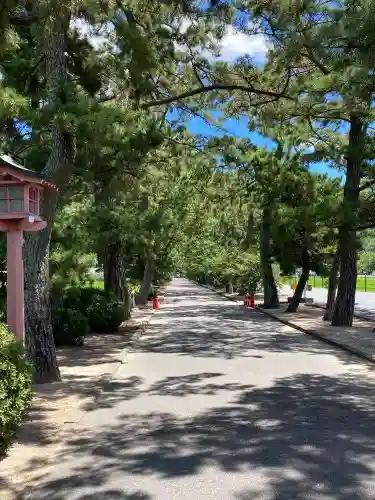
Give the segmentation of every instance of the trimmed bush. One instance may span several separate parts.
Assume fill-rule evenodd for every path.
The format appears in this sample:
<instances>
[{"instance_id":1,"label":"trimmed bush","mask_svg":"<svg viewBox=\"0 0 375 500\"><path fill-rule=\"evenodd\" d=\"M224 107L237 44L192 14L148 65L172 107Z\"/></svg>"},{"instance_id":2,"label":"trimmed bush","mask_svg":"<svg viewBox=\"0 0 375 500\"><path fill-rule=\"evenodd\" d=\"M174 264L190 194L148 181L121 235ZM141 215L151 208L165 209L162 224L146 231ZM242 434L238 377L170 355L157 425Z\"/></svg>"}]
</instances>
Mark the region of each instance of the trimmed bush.
<instances>
[{"instance_id":1,"label":"trimmed bush","mask_svg":"<svg viewBox=\"0 0 375 500\"><path fill-rule=\"evenodd\" d=\"M111 297L103 290L96 288L90 287L85 288L72 288L66 291L62 298L61 297L59 308L66 309L70 309L80 311L83 315L87 316L88 307L99 298L103 298L110 302Z\"/></svg>"},{"instance_id":2,"label":"trimmed bush","mask_svg":"<svg viewBox=\"0 0 375 500\"><path fill-rule=\"evenodd\" d=\"M78 310L72 309L59 308L52 311L52 323L55 346L81 346L84 342L84 337L88 334L90 330L88 318Z\"/></svg>"},{"instance_id":3,"label":"trimmed bush","mask_svg":"<svg viewBox=\"0 0 375 500\"><path fill-rule=\"evenodd\" d=\"M119 302L106 292L97 288L72 288L66 291L63 296L54 300L55 308L53 312L53 324L55 341L56 345L75 345L80 342L79 338L83 335L80 331L87 331L82 323L82 316L87 318L88 322L88 330L97 333L107 333L116 331L125 318L125 311L124 304Z\"/></svg>"},{"instance_id":4,"label":"trimmed bush","mask_svg":"<svg viewBox=\"0 0 375 500\"><path fill-rule=\"evenodd\" d=\"M4 454L9 446L16 429L20 423L23 415L31 400L32 374L32 366L26 359L23 346L5 324L0 323L0 455Z\"/></svg>"},{"instance_id":5,"label":"trimmed bush","mask_svg":"<svg viewBox=\"0 0 375 500\"><path fill-rule=\"evenodd\" d=\"M124 304L115 300L111 300L104 296L100 297L95 297L92 303L87 310L87 314L89 321L91 331L98 333L108 333L116 331L121 324L125 319L125 311Z\"/></svg>"}]
</instances>

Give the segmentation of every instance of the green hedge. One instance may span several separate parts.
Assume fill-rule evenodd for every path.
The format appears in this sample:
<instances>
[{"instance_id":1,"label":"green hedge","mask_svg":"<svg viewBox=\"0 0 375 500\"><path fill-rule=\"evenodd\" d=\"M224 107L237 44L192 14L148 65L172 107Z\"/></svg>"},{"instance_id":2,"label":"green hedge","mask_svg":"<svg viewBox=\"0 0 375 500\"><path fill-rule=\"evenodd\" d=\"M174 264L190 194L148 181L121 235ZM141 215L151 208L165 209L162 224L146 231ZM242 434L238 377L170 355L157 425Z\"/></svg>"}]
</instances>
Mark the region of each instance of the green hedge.
<instances>
[{"instance_id":1,"label":"green hedge","mask_svg":"<svg viewBox=\"0 0 375 500\"><path fill-rule=\"evenodd\" d=\"M56 345L83 345L85 335L90 332L101 333L107 333L116 331L125 318L125 306L103 290L96 288L76 288L69 289L62 295L53 299L52 318L54 336Z\"/></svg>"},{"instance_id":2,"label":"green hedge","mask_svg":"<svg viewBox=\"0 0 375 500\"><path fill-rule=\"evenodd\" d=\"M96 288L92 287L78 288L69 288L59 299L56 303L57 303L57 308L68 309L80 311L83 315L87 316L89 306L99 297L104 299L108 301L113 300L111 296L103 290Z\"/></svg>"},{"instance_id":3,"label":"green hedge","mask_svg":"<svg viewBox=\"0 0 375 500\"><path fill-rule=\"evenodd\" d=\"M0 322L0 455L4 454L9 446L15 431L21 420L23 415L31 400L32 374L32 369L31 364L27 362L22 344L18 342L14 334L10 331L6 325Z\"/></svg>"},{"instance_id":4,"label":"green hedge","mask_svg":"<svg viewBox=\"0 0 375 500\"><path fill-rule=\"evenodd\" d=\"M82 346L84 343L84 337L88 334L90 330L88 318L79 311L72 309L66 309L60 308L52 311L52 325L55 344L57 346Z\"/></svg>"},{"instance_id":5,"label":"green hedge","mask_svg":"<svg viewBox=\"0 0 375 500\"><path fill-rule=\"evenodd\" d=\"M91 331L98 333L104 333L115 332L125 319L125 309L123 304L115 300L109 300L104 297L96 297L88 308L87 311Z\"/></svg>"}]
</instances>

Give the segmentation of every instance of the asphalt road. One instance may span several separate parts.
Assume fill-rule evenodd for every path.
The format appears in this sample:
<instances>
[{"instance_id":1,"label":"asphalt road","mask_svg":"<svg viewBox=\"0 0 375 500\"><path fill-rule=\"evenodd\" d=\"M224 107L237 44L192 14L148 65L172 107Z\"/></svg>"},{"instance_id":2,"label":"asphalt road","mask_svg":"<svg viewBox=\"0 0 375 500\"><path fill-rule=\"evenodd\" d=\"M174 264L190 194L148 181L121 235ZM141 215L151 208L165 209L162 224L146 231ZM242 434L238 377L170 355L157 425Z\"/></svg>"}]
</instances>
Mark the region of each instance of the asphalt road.
<instances>
[{"instance_id":1,"label":"asphalt road","mask_svg":"<svg viewBox=\"0 0 375 500\"><path fill-rule=\"evenodd\" d=\"M363 313L368 316L375 319L375 293L371 292L356 292L356 296L355 311L359 314ZM327 298L327 289L319 288L313 288L311 292L306 292L306 297L313 297L315 301L321 303L325 303Z\"/></svg>"},{"instance_id":2,"label":"asphalt road","mask_svg":"<svg viewBox=\"0 0 375 500\"><path fill-rule=\"evenodd\" d=\"M375 492L375 380L370 369L355 358L318 342L304 335L186 281L179 278L169 287L166 302L157 313L138 347L105 388L94 409L88 413L56 458L53 466L29 497L33 500L356 500L374 499Z\"/></svg>"}]
</instances>

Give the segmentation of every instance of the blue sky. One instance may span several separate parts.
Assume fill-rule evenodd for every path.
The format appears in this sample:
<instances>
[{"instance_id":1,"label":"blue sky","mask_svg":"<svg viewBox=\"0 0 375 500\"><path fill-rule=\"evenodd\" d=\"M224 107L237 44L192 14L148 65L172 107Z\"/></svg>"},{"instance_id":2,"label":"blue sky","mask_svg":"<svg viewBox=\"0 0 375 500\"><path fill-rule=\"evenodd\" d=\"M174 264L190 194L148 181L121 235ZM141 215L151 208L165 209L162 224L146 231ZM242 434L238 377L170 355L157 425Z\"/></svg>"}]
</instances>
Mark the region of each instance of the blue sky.
<instances>
[{"instance_id":1,"label":"blue sky","mask_svg":"<svg viewBox=\"0 0 375 500\"><path fill-rule=\"evenodd\" d=\"M197 135L214 136L221 136L225 134L232 135L238 138L250 138L253 143L262 147L272 149L274 143L269 139L256 132L251 132L248 130L246 117L243 117L226 119L219 129L214 126L209 125L206 121L198 117L194 117L188 121L187 125L190 132ZM326 162L318 162L310 165L310 171L318 173L327 174L333 177L342 177L336 169L330 168Z\"/></svg>"}]
</instances>

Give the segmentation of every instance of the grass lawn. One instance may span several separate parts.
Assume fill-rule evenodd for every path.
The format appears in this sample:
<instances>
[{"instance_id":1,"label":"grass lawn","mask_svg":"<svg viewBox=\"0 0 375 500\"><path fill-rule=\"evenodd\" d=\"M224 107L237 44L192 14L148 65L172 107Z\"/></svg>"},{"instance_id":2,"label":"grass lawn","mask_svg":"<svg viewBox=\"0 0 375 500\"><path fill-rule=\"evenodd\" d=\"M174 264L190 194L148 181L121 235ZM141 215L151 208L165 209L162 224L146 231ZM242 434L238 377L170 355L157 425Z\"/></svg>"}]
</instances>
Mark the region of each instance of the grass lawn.
<instances>
[{"instance_id":1,"label":"grass lawn","mask_svg":"<svg viewBox=\"0 0 375 500\"><path fill-rule=\"evenodd\" d=\"M104 281L102 280L95 280L93 284L93 288L104 289Z\"/></svg>"},{"instance_id":2,"label":"grass lawn","mask_svg":"<svg viewBox=\"0 0 375 500\"><path fill-rule=\"evenodd\" d=\"M357 278L357 291L366 292L375 292L375 276L367 277L361 276ZM310 278L308 283L313 287L322 288L328 288L328 278L326 278L315 276ZM297 283L298 278L294 277L287 277L285 276L280 278L280 281L284 284L288 284Z\"/></svg>"}]
</instances>

